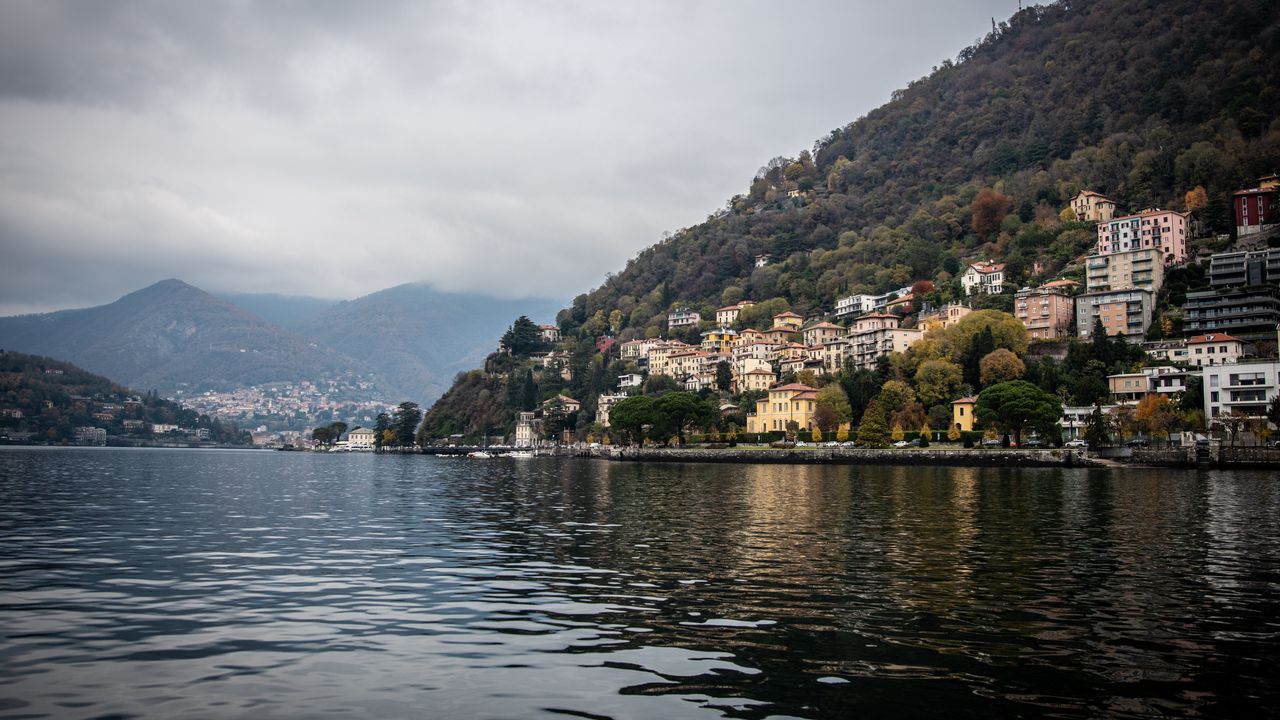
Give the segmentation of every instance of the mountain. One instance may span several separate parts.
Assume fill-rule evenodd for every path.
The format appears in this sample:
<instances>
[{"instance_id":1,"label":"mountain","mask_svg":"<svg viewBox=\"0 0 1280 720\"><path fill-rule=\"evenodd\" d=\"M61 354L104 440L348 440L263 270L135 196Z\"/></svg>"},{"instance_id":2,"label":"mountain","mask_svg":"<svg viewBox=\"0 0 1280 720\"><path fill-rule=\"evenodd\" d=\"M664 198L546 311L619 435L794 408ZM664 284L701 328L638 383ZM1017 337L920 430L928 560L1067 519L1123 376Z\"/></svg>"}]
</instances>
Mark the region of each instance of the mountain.
<instances>
[{"instance_id":1,"label":"mountain","mask_svg":"<svg viewBox=\"0 0 1280 720\"><path fill-rule=\"evenodd\" d=\"M1097 239L1093 226L1060 215L1074 195L1085 188L1112 196L1123 213L1155 206L1194 212L1192 251L1220 248L1233 228L1229 193L1280 169L1280 30L1280 6L1265 0L1065 0L1019 11L976 44L891 96L889 103L826 135L794 157L774 157L749 181L746 189L702 222L644 250L557 316L574 369L571 381L546 376L537 385L540 398L563 391L580 400L588 413L597 394L609 391L614 368L598 350L597 336L611 333L617 341L668 334L667 312L684 307L713 319L715 309L747 298L758 305L738 322L768 322L768 313L789 309L807 317L831 312L837 297L857 293L877 294L927 280L922 299L938 305L964 296L957 277L967 262L991 259L1005 263L1005 281L1014 287L1062 276L1082 278L1081 257ZM470 433L492 422L491 409L472 395L496 390L464 376L427 417L430 426ZM977 298L977 308L1012 310L1012 292ZM1186 284L1191 268L1173 268L1168 285ZM1164 298L1172 323L1159 316L1153 327L1176 326L1177 310ZM696 343L700 327L694 324L673 336ZM520 394L507 385L507 425ZM489 376L511 364L496 357L486 366Z\"/></svg>"},{"instance_id":2,"label":"mountain","mask_svg":"<svg viewBox=\"0 0 1280 720\"><path fill-rule=\"evenodd\" d=\"M643 251L602 286L576 298L565 322L577 328L600 312L623 311L624 329L662 331L666 311L675 304L706 312L741 297L759 302L779 297L800 314L827 311L843 293L881 293L925 278L944 285L967 260L992 258L1007 261L1014 282L1032 281L1037 260L1045 276L1057 272L1088 246L1090 229L1056 224L1057 214L1077 191L1087 188L1113 197L1122 211L1153 207L1186 209L1188 193L1202 188L1202 200L1192 202L1205 231L1231 233L1230 192L1280 168L1280 56L1280 5L1259 0L1202 3L1195 0L1072 0L1021 10L979 43L893 95L892 101L818 140L812 151L768 161L747 188L711 218ZM981 213L983 190L992 190L993 213ZM758 254L770 254L765 268L754 265Z\"/></svg>"},{"instance_id":3,"label":"mountain","mask_svg":"<svg viewBox=\"0 0 1280 720\"><path fill-rule=\"evenodd\" d=\"M303 325L313 320L337 304L339 300L304 296L294 296L269 293L219 293L217 296L271 323L291 331L296 331Z\"/></svg>"},{"instance_id":4,"label":"mountain","mask_svg":"<svg viewBox=\"0 0 1280 720\"><path fill-rule=\"evenodd\" d=\"M118 441L133 443L155 439L198 438L222 443L247 444L252 439L232 424L226 424L149 393L138 393L71 364L44 357L9 351L0 351L0 428L0 435L12 440L63 443L76 441L76 427L98 427ZM155 435L156 424L177 426L176 435Z\"/></svg>"},{"instance_id":5,"label":"mountain","mask_svg":"<svg viewBox=\"0 0 1280 720\"><path fill-rule=\"evenodd\" d=\"M500 300L480 295L444 293L423 284L404 284L336 305L297 327L301 333L373 368L400 397L420 398L430 404L448 387L456 373L479 364L488 352L492 352L505 329L521 314L543 322L552 318L563 301L544 299Z\"/></svg>"},{"instance_id":6,"label":"mountain","mask_svg":"<svg viewBox=\"0 0 1280 720\"><path fill-rule=\"evenodd\" d=\"M261 383L326 378L354 378L371 374L369 368L299 335L285 331L228 302L181 281L169 279L137 291L104 306L42 314L0 318L0 348L61 358L135 388L155 389L167 395L184 386L188 391L232 389Z\"/></svg>"}]
</instances>

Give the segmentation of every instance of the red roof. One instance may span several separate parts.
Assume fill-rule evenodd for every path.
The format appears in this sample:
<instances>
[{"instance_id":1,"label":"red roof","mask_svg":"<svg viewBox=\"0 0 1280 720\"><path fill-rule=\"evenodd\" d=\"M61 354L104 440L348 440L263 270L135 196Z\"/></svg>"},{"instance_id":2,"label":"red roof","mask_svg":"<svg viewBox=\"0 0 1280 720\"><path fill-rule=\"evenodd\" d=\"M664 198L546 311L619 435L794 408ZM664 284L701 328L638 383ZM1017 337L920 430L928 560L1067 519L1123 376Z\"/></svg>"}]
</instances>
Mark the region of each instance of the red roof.
<instances>
[{"instance_id":1,"label":"red roof","mask_svg":"<svg viewBox=\"0 0 1280 720\"><path fill-rule=\"evenodd\" d=\"M978 398L975 396L966 396L952 401L952 404L963 403L976 403Z\"/></svg>"},{"instance_id":2,"label":"red roof","mask_svg":"<svg viewBox=\"0 0 1280 720\"><path fill-rule=\"evenodd\" d=\"M1223 333L1212 333L1192 337L1187 340L1187 344L1201 344L1219 342L1244 342L1234 337Z\"/></svg>"},{"instance_id":3,"label":"red roof","mask_svg":"<svg viewBox=\"0 0 1280 720\"><path fill-rule=\"evenodd\" d=\"M789 390L800 392L816 392L816 388L811 387L800 383L789 383L791 384L781 385L770 389L774 391Z\"/></svg>"},{"instance_id":4,"label":"red roof","mask_svg":"<svg viewBox=\"0 0 1280 720\"><path fill-rule=\"evenodd\" d=\"M1004 263L981 262L969 264L976 271L983 274L988 274L1002 271L1005 267Z\"/></svg>"},{"instance_id":5,"label":"red roof","mask_svg":"<svg viewBox=\"0 0 1280 720\"><path fill-rule=\"evenodd\" d=\"M803 319L803 316L802 316L790 311L785 311L787 312L780 313L773 316L774 318L783 317L792 317L796 318Z\"/></svg>"}]
</instances>

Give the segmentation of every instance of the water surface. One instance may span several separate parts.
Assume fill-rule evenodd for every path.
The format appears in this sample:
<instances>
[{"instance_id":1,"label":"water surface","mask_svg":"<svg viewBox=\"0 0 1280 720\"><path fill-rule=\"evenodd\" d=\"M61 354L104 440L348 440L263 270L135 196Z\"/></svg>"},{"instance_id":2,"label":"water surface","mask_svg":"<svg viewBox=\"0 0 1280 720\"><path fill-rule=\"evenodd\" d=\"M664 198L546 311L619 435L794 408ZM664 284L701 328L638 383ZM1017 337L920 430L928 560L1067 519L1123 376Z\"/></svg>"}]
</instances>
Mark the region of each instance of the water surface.
<instances>
[{"instance_id":1,"label":"water surface","mask_svg":"<svg viewBox=\"0 0 1280 720\"><path fill-rule=\"evenodd\" d=\"M1280 708L1280 553L1280 488L1269 473L655 464L218 451L8 448L0 457L0 718L304 718L328 716L454 718L575 717L1139 717L1162 716L1257 717Z\"/></svg>"}]
</instances>

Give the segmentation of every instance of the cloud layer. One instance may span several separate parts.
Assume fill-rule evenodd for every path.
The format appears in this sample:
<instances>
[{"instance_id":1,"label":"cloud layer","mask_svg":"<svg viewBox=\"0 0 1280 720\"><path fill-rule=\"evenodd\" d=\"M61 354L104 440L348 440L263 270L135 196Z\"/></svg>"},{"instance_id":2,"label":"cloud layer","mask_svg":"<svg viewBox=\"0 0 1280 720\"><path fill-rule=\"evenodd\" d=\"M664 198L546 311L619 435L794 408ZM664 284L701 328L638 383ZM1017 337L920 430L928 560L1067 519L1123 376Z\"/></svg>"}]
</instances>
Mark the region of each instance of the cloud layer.
<instances>
[{"instance_id":1,"label":"cloud layer","mask_svg":"<svg viewBox=\"0 0 1280 720\"><path fill-rule=\"evenodd\" d=\"M590 288L667 230L696 223L746 186L753 172L773 155L790 155L888 99L888 94L977 38L1011 3L707 2L703 3L329 2L32 2L0 3L0 315L97 304L165 277L179 277L210 290L352 297L411 280L500 296L569 296Z\"/></svg>"}]
</instances>

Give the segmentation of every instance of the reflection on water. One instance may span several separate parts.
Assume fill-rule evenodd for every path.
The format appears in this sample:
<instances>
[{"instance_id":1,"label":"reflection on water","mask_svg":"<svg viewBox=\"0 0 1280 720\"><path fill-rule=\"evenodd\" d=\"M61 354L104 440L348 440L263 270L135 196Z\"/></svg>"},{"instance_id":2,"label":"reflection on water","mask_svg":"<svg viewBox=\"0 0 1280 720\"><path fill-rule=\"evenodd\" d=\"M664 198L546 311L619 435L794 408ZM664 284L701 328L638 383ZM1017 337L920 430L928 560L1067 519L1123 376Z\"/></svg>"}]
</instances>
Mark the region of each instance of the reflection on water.
<instances>
[{"instance_id":1,"label":"reflection on water","mask_svg":"<svg viewBox=\"0 0 1280 720\"><path fill-rule=\"evenodd\" d=\"M1260 715L1278 707L1280 691L1272 678L1279 645L1280 489L1267 473L1172 473L898 467L646 465L554 460L469 460L238 452L0 449L0 717L312 717L326 713L374 717L654 717L1041 716Z\"/></svg>"}]
</instances>

